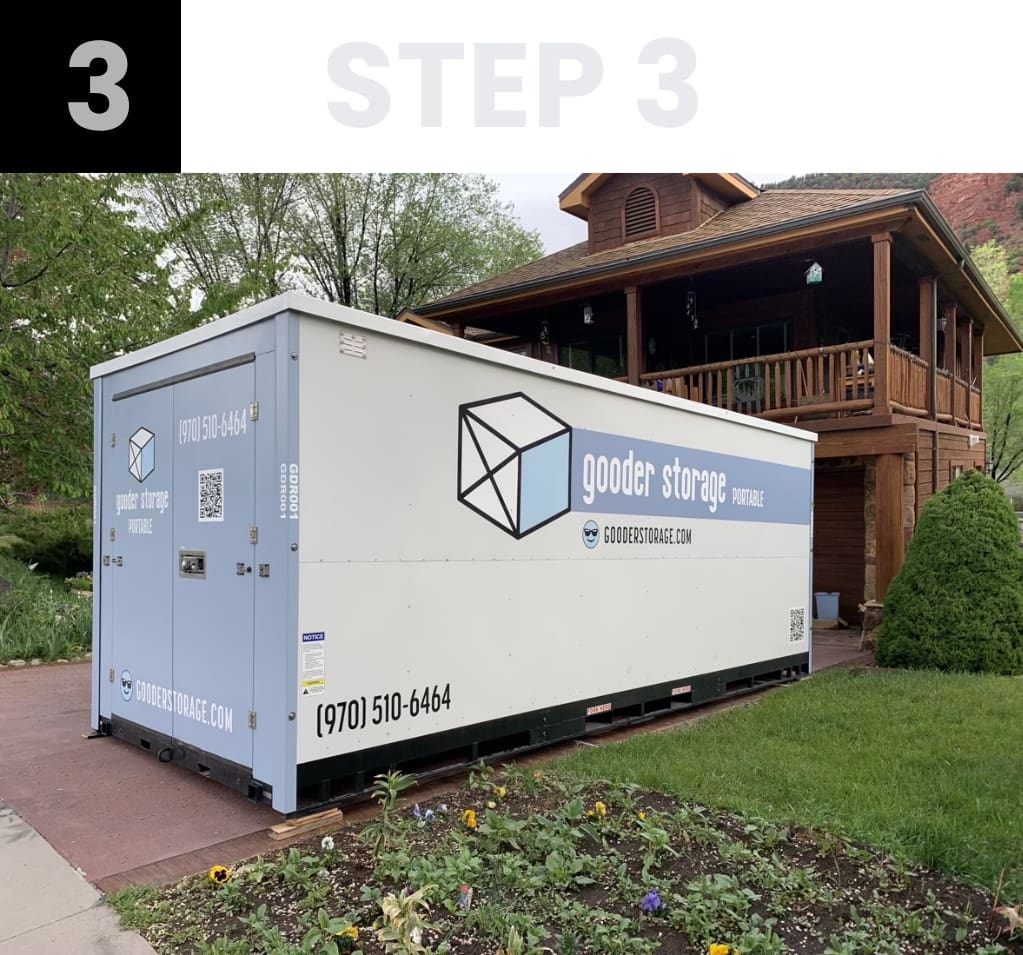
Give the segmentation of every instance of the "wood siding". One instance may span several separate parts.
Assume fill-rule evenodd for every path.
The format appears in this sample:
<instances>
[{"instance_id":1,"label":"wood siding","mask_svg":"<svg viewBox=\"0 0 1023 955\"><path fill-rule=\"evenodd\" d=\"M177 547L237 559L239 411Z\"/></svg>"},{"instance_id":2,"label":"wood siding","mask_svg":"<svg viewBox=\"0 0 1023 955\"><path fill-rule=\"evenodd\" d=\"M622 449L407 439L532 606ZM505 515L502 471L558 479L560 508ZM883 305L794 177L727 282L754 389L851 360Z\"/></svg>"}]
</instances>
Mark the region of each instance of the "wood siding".
<instances>
[{"instance_id":1,"label":"wood siding","mask_svg":"<svg viewBox=\"0 0 1023 955\"><path fill-rule=\"evenodd\" d=\"M917 515L928 498L948 485L955 468L960 467L964 470L984 467L986 441L983 436L975 435L980 440L971 448L969 444L970 434L963 430L938 430L938 479L936 489L933 478L933 444L935 432L921 427L917 439L916 480L916 497Z\"/></svg>"},{"instance_id":2,"label":"wood siding","mask_svg":"<svg viewBox=\"0 0 1023 955\"><path fill-rule=\"evenodd\" d=\"M864 491L865 467L860 465L831 468L817 466L814 479L813 592L839 592L839 614L852 625L860 620L858 605L863 599L865 571L864 543L865 539Z\"/></svg>"},{"instance_id":3,"label":"wood siding","mask_svg":"<svg viewBox=\"0 0 1023 955\"><path fill-rule=\"evenodd\" d=\"M611 177L592 197L588 219L589 249L591 253L621 246L624 242L623 212L626 199L634 188L644 186L652 190L657 198L659 227L656 232L648 233L643 237L676 234L689 231L693 226L691 191L693 185L691 181L677 174L619 174Z\"/></svg>"},{"instance_id":4,"label":"wood siding","mask_svg":"<svg viewBox=\"0 0 1023 955\"><path fill-rule=\"evenodd\" d=\"M728 202L702 185L697 183L693 186L698 190L699 200L699 216L697 225L701 224L720 212L729 206Z\"/></svg>"}]
</instances>

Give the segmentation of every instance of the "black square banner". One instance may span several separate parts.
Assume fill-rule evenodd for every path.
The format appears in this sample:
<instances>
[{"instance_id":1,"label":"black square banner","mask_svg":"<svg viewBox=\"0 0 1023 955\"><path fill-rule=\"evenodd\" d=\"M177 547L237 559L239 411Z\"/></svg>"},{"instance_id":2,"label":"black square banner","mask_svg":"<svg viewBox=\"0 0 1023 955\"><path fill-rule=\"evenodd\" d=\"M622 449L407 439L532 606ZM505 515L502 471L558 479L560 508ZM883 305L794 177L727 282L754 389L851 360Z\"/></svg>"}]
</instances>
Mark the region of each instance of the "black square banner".
<instances>
[{"instance_id":1,"label":"black square banner","mask_svg":"<svg viewBox=\"0 0 1023 955\"><path fill-rule=\"evenodd\" d=\"M0 169L39 172L88 172L181 171L181 6L174 2L144 9L106 4L42 8L27 4L19 8L18 27L8 30L0 63L4 134L0 139Z\"/></svg>"}]
</instances>

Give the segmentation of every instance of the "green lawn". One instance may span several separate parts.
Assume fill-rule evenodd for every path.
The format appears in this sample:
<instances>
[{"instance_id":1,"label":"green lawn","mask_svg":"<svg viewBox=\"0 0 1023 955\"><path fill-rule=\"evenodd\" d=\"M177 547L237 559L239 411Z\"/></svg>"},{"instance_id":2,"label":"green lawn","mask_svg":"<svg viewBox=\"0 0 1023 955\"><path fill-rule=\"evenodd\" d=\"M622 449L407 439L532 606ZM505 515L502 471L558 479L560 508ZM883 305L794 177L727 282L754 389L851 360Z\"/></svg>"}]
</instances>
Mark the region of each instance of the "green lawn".
<instances>
[{"instance_id":1,"label":"green lawn","mask_svg":"<svg viewBox=\"0 0 1023 955\"><path fill-rule=\"evenodd\" d=\"M1005 868L1004 898L1023 900L1023 679L876 670L831 670L769 693L747 705L683 726L578 751L557 762L569 774L638 783L710 805L754 814L773 821L811 825L875 845L993 891Z\"/></svg>"}]
</instances>

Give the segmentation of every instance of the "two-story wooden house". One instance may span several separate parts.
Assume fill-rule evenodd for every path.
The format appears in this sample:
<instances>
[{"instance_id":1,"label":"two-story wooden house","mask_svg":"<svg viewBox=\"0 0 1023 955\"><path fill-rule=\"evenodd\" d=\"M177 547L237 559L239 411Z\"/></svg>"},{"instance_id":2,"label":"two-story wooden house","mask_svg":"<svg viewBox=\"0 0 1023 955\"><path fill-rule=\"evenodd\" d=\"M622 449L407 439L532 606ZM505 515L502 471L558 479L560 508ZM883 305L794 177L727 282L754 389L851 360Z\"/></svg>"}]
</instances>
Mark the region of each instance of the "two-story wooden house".
<instances>
[{"instance_id":1,"label":"two-story wooden house","mask_svg":"<svg viewBox=\"0 0 1023 955\"><path fill-rule=\"evenodd\" d=\"M815 476L814 591L839 591L841 615L853 621L863 599L880 599L900 565L922 503L964 468L984 468L985 444L981 413L983 356L1023 350L1023 341L953 232L924 190L759 190L737 174L583 174L560 195L561 209L588 222L588 240L418 308L400 317L556 363L742 413L778 420L817 432Z\"/></svg>"}]
</instances>

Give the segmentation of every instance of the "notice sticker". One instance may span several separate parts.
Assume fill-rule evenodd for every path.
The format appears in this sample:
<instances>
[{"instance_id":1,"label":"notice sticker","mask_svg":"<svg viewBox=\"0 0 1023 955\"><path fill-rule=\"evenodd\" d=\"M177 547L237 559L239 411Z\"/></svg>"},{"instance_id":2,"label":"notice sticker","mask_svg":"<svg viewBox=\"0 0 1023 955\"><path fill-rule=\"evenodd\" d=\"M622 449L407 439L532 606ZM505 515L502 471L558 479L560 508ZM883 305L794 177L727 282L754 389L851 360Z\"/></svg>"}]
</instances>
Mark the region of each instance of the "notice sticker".
<instances>
[{"instance_id":1,"label":"notice sticker","mask_svg":"<svg viewBox=\"0 0 1023 955\"><path fill-rule=\"evenodd\" d=\"M300 653L300 691L303 696L322 694L325 690L325 632L303 632Z\"/></svg>"}]
</instances>

